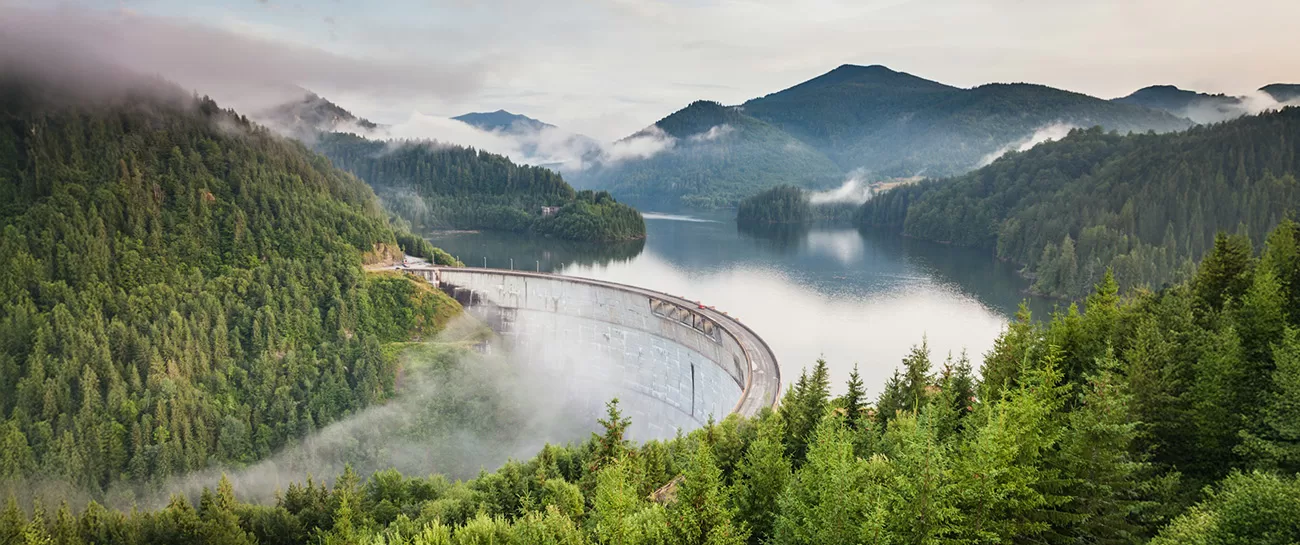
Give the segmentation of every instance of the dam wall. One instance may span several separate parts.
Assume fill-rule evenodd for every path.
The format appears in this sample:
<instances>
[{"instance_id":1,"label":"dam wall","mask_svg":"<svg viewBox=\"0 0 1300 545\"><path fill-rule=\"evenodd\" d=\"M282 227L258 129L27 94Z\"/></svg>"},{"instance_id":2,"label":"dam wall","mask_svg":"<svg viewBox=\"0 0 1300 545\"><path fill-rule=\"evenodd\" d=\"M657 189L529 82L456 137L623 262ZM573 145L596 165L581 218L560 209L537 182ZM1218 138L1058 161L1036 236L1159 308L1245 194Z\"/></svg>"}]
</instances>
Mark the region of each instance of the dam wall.
<instances>
[{"instance_id":1,"label":"dam wall","mask_svg":"<svg viewBox=\"0 0 1300 545\"><path fill-rule=\"evenodd\" d=\"M528 364L545 365L565 377L567 391L583 391L588 412L595 416L603 413L603 403L617 396L625 414L633 420L629 435L638 440L672 437L678 429L689 431L734 412L749 416L778 402L780 378L774 355L756 334L724 313L678 297L627 285L559 275L490 269L433 267L409 270L444 289L509 341ZM572 395L539 391L538 395Z\"/></svg>"}]
</instances>

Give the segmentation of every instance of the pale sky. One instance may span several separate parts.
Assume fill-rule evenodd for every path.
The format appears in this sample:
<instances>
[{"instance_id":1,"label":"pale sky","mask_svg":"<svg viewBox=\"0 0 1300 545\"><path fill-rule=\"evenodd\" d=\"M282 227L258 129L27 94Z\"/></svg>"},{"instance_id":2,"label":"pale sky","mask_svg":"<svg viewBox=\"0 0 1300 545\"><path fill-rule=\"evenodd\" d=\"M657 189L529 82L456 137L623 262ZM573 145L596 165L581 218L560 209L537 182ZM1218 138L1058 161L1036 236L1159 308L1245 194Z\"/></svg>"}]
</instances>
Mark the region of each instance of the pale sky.
<instances>
[{"instance_id":1,"label":"pale sky","mask_svg":"<svg viewBox=\"0 0 1300 545\"><path fill-rule=\"evenodd\" d=\"M303 86L380 123L402 123L416 113L441 116L503 108L606 140L628 135L698 98L733 104L785 88L844 64L879 64L963 88L990 82L1035 82L1112 99L1150 84L1173 84L1206 92L1244 93L1273 82L1300 82L1300 0L727 0L237 0L105 0L58 3L45 0L0 0L0 32L19 33L100 55L142 71L159 74L237 107L249 100L249 90L283 83Z\"/></svg>"}]
</instances>

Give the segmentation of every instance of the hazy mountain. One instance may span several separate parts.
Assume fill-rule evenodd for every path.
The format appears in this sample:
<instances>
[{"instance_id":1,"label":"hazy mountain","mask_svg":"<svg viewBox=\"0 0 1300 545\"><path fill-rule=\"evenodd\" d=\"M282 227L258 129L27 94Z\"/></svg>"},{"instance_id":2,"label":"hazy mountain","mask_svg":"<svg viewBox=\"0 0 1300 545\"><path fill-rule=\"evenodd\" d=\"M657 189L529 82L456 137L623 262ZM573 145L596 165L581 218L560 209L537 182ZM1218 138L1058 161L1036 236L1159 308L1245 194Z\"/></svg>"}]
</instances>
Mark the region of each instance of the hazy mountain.
<instances>
[{"instance_id":1,"label":"hazy mountain","mask_svg":"<svg viewBox=\"0 0 1300 545\"><path fill-rule=\"evenodd\" d=\"M1036 133L1054 126L1101 127L1122 132L1169 131L1187 128L1191 123L1172 115L1133 105L1112 102L1081 94L1033 84L990 84L968 89L953 87L880 66L846 65L791 88L746 102L743 107L747 114L768 122L823 151L844 170L863 169L872 177L881 178L923 174L932 176L956 174L976 168L1002 152L1029 143Z\"/></svg>"},{"instance_id":2,"label":"hazy mountain","mask_svg":"<svg viewBox=\"0 0 1300 545\"><path fill-rule=\"evenodd\" d=\"M495 132L514 140L519 150L519 156L515 160L560 171L569 171L583 168L583 166L599 160L602 152L601 142L582 134L566 131L554 125L523 115L501 109L493 112L473 112L451 118L484 131Z\"/></svg>"},{"instance_id":3,"label":"hazy mountain","mask_svg":"<svg viewBox=\"0 0 1300 545\"><path fill-rule=\"evenodd\" d=\"M1156 85L1141 89L1127 96L1113 99L1113 102L1136 105L1163 111L1201 123L1217 122L1245 115L1248 111L1243 98L1220 94L1207 94L1183 89L1170 85Z\"/></svg>"},{"instance_id":4,"label":"hazy mountain","mask_svg":"<svg viewBox=\"0 0 1300 545\"><path fill-rule=\"evenodd\" d=\"M555 128L555 126L527 116L513 113L500 109L494 112L472 112L451 118L483 130L511 132L520 131L540 131L546 128Z\"/></svg>"},{"instance_id":5,"label":"hazy mountain","mask_svg":"<svg viewBox=\"0 0 1300 545\"><path fill-rule=\"evenodd\" d=\"M878 66L843 65L821 76L734 107L699 101L653 125L674 143L671 149L650 158L602 166L573 179L581 185L606 188L621 198L641 201L648 199L708 206L729 206L764 189L785 183L807 187L826 185L853 172L869 181L899 177L956 175L978 168L1008 151L1027 149L1042 141L1063 136L1070 128L1099 126L1121 132L1171 131L1188 128L1193 122L1163 111L1033 84L989 84L967 90Z\"/></svg>"},{"instance_id":6,"label":"hazy mountain","mask_svg":"<svg viewBox=\"0 0 1300 545\"><path fill-rule=\"evenodd\" d=\"M1300 84L1287 84L1277 83L1265 86L1259 89L1261 91L1269 95L1279 102L1291 102L1300 100Z\"/></svg>"},{"instance_id":7,"label":"hazy mountain","mask_svg":"<svg viewBox=\"0 0 1300 545\"><path fill-rule=\"evenodd\" d=\"M1066 138L1011 155L964 176L901 187L879 194L862 206L863 225L900 229L906 236L994 250L1000 258L1025 265L1038 293L1071 298L1088 294L1109 268L1123 287L1157 287L1184 278L1193 263L1214 245L1217 233L1234 232L1246 234L1258 245L1278 222L1300 210L1300 193L1296 178L1300 173L1300 108L1294 107L1166 134L1115 135L1095 130L1076 130Z\"/></svg>"},{"instance_id":8,"label":"hazy mountain","mask_svg":"<svg viewBox=\"0 0 1300 545\"><path fill-rule=\"evenodd\" d=\"M303 98L255 113L252 117L261 123L288 135L301 139L313 137L316 133L329 132L341 132L362 133L377 129L379 125L356 115L336 104L310 91L303 90Z\"/></svg>"},{"instance_id":9,"label":"hazy mountain","mask_svg":"<svg viewBox=\"0 0 1300 545\"><path fill-rule=\"evenodd\" d=\"M576 184L607 189L625 201L653 207L682 205L708 207L734 206L744 197L773 186L791 184L806 187L822 187L837 182L842 174L839 168L822 153L770 124L748 115L737 107L728 107L712 101L697 101L610 147L614 150L655 145L666 148L646 158L614 158L572 176Z\"/></svg>"}]
</instances>

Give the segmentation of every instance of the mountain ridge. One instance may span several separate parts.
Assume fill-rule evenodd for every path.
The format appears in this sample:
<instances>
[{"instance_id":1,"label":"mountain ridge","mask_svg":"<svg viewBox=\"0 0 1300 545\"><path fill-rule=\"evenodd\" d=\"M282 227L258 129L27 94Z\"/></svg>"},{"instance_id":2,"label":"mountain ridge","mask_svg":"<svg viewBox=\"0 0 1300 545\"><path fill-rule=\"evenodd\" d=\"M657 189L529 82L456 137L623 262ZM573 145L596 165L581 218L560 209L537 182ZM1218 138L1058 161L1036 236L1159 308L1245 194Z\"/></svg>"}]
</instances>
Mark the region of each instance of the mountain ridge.
<instances>
[{"instance_id":1,"label":"mountain ridge","mask_svg":"<svg viewBox=\"0 0 1300 545\"><path fill-rule=\"evenodd\" d=\"M450 118L484 130L510 132L522 129L534 131L550 128L556 128L556 126L525 115L513 113L503 109L499 109L492 112L471 112Z\"/></svg>"}]
</instances>

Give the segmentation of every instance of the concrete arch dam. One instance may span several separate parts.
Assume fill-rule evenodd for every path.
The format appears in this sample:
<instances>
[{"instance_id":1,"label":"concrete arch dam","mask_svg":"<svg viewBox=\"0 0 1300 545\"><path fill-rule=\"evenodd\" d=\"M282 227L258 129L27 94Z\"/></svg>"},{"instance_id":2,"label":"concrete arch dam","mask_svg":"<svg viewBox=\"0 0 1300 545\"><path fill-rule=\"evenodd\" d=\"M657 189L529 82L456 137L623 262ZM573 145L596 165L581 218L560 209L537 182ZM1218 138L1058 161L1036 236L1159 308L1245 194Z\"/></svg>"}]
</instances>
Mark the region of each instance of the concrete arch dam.
<instances>
[{"instance_id":1,"label":"concrete arch dam","mask_svg":"<svg viewBox=\"0 0 1300 545\"><path fill-rule=\"evenodd\" d=\"M730 316L679 297L623 284L552 274L481 268L425 267L406 270L434 284L461 302L470 312L486 322L534 364L546 364L564 375L565 386L586 393L586 409L594 416L603 412L603 402L617 396L625 414L632 418L631 437L639 440L672 437L680 427L685 432L702 426L712 417L718 420L733 412L749 417L778 402L781 378L774 354L757 334ZM563 392L537 391L537 395L570 395Z\"/></svg>"}]
</instances>

